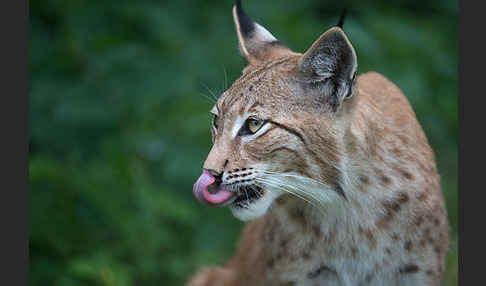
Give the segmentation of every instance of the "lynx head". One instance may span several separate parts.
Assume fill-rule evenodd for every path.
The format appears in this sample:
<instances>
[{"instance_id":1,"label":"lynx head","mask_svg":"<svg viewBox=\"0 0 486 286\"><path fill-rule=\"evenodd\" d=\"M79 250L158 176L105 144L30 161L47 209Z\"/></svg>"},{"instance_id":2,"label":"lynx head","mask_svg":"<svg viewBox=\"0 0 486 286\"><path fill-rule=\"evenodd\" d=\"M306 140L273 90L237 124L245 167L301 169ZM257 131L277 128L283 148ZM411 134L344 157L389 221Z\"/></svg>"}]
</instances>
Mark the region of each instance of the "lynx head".
<instances>
[{"instance_id":1,"label":"lynx head","mask_svg":"<svg viewBox=\"0 0 486 286\"><path fill-rule=\"evenodd\" d=\"M312 202L343 200L347 197L340 186L342 179L341 166L343 158L343 138L352 108L357 61L355 52L343 31L338 27L333 27L320 36L304 54L293 52L263 27L254 21L242 10L240 0L233 8L233 15L241 53L246 58L248 65L244 68L241 76L219 98L211 111L214 116L211 128L213 146L203 166L203 173L194 185L194 193L197 199L209 205L218 206L228 205L236 217L242 220L250 220L264 215L277 197L287 194Z\"/></svg>"}]
</instances>

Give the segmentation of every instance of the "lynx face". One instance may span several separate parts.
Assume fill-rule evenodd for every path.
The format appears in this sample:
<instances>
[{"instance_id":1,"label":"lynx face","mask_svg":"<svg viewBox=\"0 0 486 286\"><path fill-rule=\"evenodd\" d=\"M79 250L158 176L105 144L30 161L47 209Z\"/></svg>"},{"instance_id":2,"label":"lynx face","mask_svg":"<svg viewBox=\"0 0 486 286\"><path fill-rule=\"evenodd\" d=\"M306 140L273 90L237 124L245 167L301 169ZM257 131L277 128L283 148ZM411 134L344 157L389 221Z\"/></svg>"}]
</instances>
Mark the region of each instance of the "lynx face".
<instances>
[{"instance_id":1,"label":"lynx face","mask_svg":"<svg viewBox=\"0 0 486 286\"><path fill-rule=\"evenodd\" d=\"M211 128L213 146L204 164L203 173L194 186L194 194L200 201L213 206L229 206L236 217L242 220L250 220L264 215L277 197L290 194L315 203L346 199L341 187L343 174L340 169L343 158L343 138L352 104L352 98L357 65L356 54L341 28L336 27L327 31L303 54L292 52L261 26L253 21L235 6L233 13L239 40L239 46L248 63L241 76L228 90L223 93L211 111L214 116Z\"/></svg>"}]
</instances>

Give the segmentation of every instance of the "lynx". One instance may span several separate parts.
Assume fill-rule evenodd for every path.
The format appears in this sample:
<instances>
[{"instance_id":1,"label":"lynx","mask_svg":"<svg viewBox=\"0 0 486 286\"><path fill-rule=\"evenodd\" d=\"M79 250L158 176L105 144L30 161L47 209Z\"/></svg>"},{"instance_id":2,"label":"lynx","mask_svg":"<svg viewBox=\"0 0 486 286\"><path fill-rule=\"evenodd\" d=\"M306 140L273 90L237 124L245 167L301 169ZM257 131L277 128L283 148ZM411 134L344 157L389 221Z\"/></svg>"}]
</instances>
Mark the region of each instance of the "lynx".
<instances>
[{"instance_id":1,"label":"lynx","mask_svg":"<svg viewBox=\"0 0 486 286\"><path fill-rule=\"evenodd\" d=\"M398 87L377 72L370 72L357 76L357 57L354 49L340 26L332 27L319 37L304 54L293 52L243 11L240 0L232 10L240 51L248 63L241 75L219 98L211 111L214 116L211 128L213 145L204 164L202 174L194 185L193 194L201 202L211 206L228 206L235 217L247 222L234 255L225 265L203 268L188 282L189 286L353 285L440 285L444 270L444 262L448 247L448 221L433 152L409 103Z\"/></svg>"}]
</instances>

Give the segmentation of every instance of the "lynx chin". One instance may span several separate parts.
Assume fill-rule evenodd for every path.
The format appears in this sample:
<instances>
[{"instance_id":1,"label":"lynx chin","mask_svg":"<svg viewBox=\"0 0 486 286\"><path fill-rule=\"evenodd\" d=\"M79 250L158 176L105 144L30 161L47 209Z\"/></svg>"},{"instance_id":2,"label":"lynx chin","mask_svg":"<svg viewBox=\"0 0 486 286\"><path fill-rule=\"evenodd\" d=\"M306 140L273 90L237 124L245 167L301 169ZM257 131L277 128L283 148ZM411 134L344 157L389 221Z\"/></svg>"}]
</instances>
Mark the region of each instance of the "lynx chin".
<instances>
[{"instance_id":1,"label":"lynx chin","mask_svg":"<svg viewBox=\"0 0 486 286\"><path fill-rule=\"evenodd\" d=\"M394 84L374 71L357 76L357 54L342 29L337 26L325 31L303 54L293 52L263 27L254 21L242 10L241 0L232 9L240 50L248 63L241 75L220 97L210 111L214 115L211 127L213 145L204 164L202 174L194 185L194 196L203 203L212 206L228 206L237 219L248 221L241 235L235 255L223 266L203 268L188 281L188 286L282 286L345 285L354 286L377 285L440 285L444 271L444 261L449 245L447 216L433 152L408 100Z\"/></svg>"}]
</instances>

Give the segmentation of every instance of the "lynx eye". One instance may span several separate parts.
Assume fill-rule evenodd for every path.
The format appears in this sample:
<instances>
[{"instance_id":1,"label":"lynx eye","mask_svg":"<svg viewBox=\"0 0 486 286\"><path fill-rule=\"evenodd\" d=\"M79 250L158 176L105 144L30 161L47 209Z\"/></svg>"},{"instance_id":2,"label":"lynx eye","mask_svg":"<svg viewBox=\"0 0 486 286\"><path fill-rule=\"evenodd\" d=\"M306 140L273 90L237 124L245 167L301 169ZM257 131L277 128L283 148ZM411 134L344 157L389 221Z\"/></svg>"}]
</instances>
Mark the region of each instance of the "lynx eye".
<instances>
[{"instance_id":1,"label":"lynx eye","mask_svg":"<svg viewBox=\"0 0 486 286\"><path fill-rule=\"evenodd\" d=\"M240 129L239 135L248 135L255 134L266 122L265 120L261 120L253 119L249 118L251 119L247 119L244 125L241 130Z\"/></svg>"}]
</instances>

